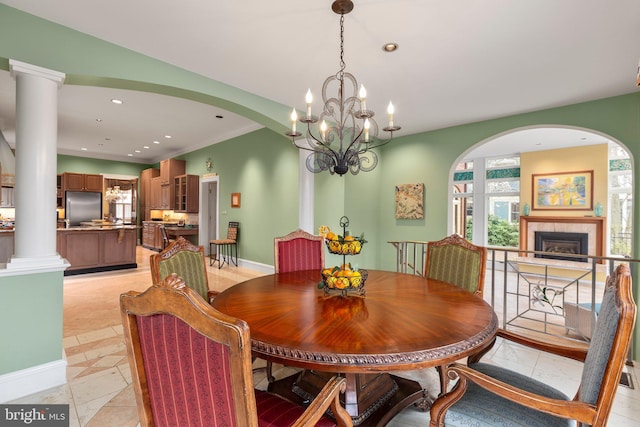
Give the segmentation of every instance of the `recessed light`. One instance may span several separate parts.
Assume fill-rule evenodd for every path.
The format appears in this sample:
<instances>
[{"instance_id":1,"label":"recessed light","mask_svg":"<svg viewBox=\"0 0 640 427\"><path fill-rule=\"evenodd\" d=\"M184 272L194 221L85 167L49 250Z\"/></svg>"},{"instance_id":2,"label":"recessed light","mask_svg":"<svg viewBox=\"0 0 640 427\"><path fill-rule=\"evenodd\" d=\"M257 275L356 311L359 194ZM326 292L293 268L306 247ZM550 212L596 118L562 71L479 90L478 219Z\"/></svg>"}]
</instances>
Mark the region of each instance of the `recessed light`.
<instances>
[{"instance_id":1,"label":"recessed light","mask_svg":"<svg viewBox=\"0 0 640 427\"><path fill-rule=\"evenodd\" d=\"M139 153L142 151L139 150L135 150L135 153Z\"/></svg>"},{"instance_id":2,"label":"recessed light","mask_svg":"<svg viewBox=\"0 0 640 427\"><path fill-rule=\"evenodd\" d=\"M165 135L164 137L167 139L171 139L173 137L170 135Z\"/></svg>"},{"instance_id":3,"label":"recessed light","mask_svg":"<svg viewBox=\"0 0 640 427\"><path fill-rule=\"evenodd\" d=\"M151 147L147 146L143 146L144 149L148 149Z\"/></svg>"},{"instance_id":4,"label":"recessed light","mask_svg":"<svg viewBox=\"0 0 640 427\"><path fill-rule=\"evenodd\" d=\"M160 144L160 142L156 140L154 140L153 143L156 144Z\"/></svg>"},{"instance_id":5,"label":"recessed light","mask_svg":"<svg viewBox=\"0 0 640 427\"><path fill-rule=\"evenodd\" d=\"M387 43L383 45L382 49L386 52L393 52L397 50L399 46L398 45L397 43Z\"/></svg>"},{"instance_id":6,"label":"recessed light","mask_svg":"<svg viewBox=\"0 0 640 427\"><path fill-rule=\"evenodd\" d=\"M120 105L123 104L123 101L119 99L111 99L111 101L112 103Z\"/></svg>"},{"instance_id":7,"label":"recessed light","mask_svg":"<svg viewBox=\"0 0 640 427\"><path fill-rule=\"evenodd\" d=\"M126 154L130 157L131 157L134 155L131 153Z\"/></svg>"},{"instance_id":8,"label":"recessed light","mask_svg":"<svg viewBox=\"0 0 640 427\"><path fill-rule=\"evenodd\" d=\"M82 147L81 149L82 151L86 151L89 150L85 147Z\"/></svg>"}]
</instances>

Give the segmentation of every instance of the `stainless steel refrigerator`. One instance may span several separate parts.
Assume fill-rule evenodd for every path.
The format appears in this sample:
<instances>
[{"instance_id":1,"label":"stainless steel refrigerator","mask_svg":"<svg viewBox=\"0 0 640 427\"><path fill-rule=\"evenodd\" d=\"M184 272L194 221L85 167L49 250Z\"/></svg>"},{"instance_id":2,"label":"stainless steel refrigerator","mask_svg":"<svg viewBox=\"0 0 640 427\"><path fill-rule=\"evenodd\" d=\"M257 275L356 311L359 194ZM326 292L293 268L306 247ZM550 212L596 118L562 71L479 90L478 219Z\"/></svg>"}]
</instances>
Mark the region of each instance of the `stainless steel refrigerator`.
<instances>
[{"instance_id":1,"label":"stainless steel refrigerator","mask_svg":"<svg viewBox=\"0 0 640 427\"><path fill-rule=\"evenodd\" d=\"M95 219L102 219L102 193L98 192L81 192L67 191L65 195L65 218L69 220L70 225L80 225L81 222L89 222Z\"/></svg>"}]
</instances>

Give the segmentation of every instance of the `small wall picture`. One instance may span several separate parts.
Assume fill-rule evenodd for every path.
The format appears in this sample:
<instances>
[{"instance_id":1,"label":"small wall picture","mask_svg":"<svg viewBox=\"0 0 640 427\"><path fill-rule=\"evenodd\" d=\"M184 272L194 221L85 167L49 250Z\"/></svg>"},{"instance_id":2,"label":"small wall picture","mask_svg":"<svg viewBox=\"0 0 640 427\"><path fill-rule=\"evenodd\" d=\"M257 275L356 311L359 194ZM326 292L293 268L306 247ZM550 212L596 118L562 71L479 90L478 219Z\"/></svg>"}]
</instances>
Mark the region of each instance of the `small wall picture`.
<instances>
[{"instance_id":1,"label":"small wall picture","mask_svg":"<svg viewBox=\"0 0 640 427\"><path fill-rule=\"evenodd\" d=\"M396 185L395 190L396 211L395 212L396 219L424 219L424 213L423 205L424 197L424 183L417 183L415 184L406 184Z\"/></svg>"},{"instance_id":2,"label":"small wall picture","mask_svg":"<svg viewBox=\"0 0 640 427\"><path fill-rule=\"evenodd\" d=\"M532 174L532 209L539 210L592 210L593 201L593 170L588 171L564 172L557 173L537 174Z\"/></svg>"},{"instance_id":3,"label":"small wall picture","mask_svg":"<svg viewBox=\"0 0 640 427\"><path fill-rule=\"evenodd\" d=\"M241 194L239 193L231 193L231 207L234 208L238 208L240 207L241 199Z\"/></svg>"}]
</instances>

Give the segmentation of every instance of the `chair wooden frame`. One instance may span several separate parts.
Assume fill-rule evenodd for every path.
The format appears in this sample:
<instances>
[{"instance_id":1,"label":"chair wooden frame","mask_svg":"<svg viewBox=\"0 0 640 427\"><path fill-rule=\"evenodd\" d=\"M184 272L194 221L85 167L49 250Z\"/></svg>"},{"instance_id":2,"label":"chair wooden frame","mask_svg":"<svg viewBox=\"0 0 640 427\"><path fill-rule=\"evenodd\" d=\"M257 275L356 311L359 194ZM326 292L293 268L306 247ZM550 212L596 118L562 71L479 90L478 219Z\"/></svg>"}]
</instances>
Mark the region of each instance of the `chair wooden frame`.
<instances>
[{"instance_id":1,"label":"chair wooden frame","mask_svg":"<svg viewBox=\"0 0 640 427\"><path fill-rule=\"evenodd\" d=\"M444 426L444 418L448 409L463 397L470 381L481 387L484 391L495 394L516 403L557 417L576 420L580 424L598 427L606 425L630 346L632 333L635 323L637 307L633 299L632 282L628 266L622 263L607 280L607 287L615 287L615 303L619 315L617 327L602 379L601 385L595 405L580 400L579 391L571 401L554 399L528 392L479 372L471 367L460 364L454 364L448 367L446 374L452 378L459 378L458 382L450 392L438 398L431 407L431 426L435 427ZM498 336L528 347L579 361L585 362L589 350L552 344L531 339L506 330L499 330ZM468 360L471 364L477 362L482 355L478 355Z\"/></svg>"},{"instance_id":2,"label":"chair wooden frame","mask_svg":"<svg viewBox=\"0 0 640 427\"><path fill-rule=\"evenodd\" d=\"M152 281L153 284L160 284L165 278L161 276L161 271L160 264L165 261L171 258L182 251L186 251L195 253L199 253L202 259L202 269L207 291L207 300L211 301L219 292L211 290L209 286L208 277L203 246L196 246L182 236L178 236L178 238L162 251L158 253L150 255L150 266ZM184 272L175 271L178 275L187 276Z\"/></svg>"},{"instance_id":3,"label":"chair wooden frame","mask_svg":"<svg viewBox=\"0 0 640 427\"><path fill-rule=\"evenodd\" d=\"M319 241L321 250L320 251L320 258L321 268L325 267L324 266L325 259L323 243L324 243L324 238L321 236L317 236L309 233L301 229L296 230L291 232L284 236L274 238L274 263L275 273L281 272L279 267L280 261L279 244L292 241L296 239L303 239L311 241Z\"/></svg>"},{"instance_id":4,"label":"chair wooden frame","mask_svg":"<svg viewBox=\"0 0 640 427\"><path fill-rule=\"evenodd\" d=\"M424 273L425 277L433 278L443 280L438 277L434 277L430 274L430 270L433 264L432 261L433 257L432 250L443 247L450 246L457 246L472 252L480 253L480 265L478 277L474 292L478 296L482 297L483 293L485 277L487 254L487 250L485 247L473 244L459 235L453 234L438 241L428 242ZM454 283L444 280L457 286L464 287L461 283Z\"/></svg>"},{"instance_id":5,"label":"chair wooden frame","mask_svg":"<svg viewBox=\"0 0 640 427\"><path fill-rule=\"evenodd\" d=\"M251 366L251 352L249 326L243 321L221 313L205 302L193 289L189 288L179 276L172 274L162 282L153 285L143 293L131 291L120 296L120 308L129 363L131 370L140 423L141 427L154 426L154 418L144 357L142 352L138 324L138 317L165 314L178 318L207 339L220 343L228 348L228 361L232 379L230 392L232 396L235 415L235 425L253 427L258 427L258 415ZM330 408L339 426L344 427L352 426L351 417L340 404L339 397L346 387L346 381L342 378L335 376L292 426L312 426L321 419L326 410Z\"/></svg>"}]
</instances>

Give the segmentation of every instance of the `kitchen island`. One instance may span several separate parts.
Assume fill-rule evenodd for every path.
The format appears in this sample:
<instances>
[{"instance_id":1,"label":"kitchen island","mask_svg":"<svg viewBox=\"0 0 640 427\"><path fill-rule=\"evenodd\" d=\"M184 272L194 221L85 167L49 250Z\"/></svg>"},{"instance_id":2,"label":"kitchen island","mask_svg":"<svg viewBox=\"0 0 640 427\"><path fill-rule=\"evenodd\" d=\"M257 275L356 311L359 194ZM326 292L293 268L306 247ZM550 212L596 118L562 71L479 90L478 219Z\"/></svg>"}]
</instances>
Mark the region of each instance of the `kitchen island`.
<instances>
[{"instance_id":1,"label":"kitchen island","mask_svg":"<svg viewBox=\"0 0 640 427\"><path fill-rule=\"evenodd\" d=\"M136 258L137 226L131 225L102 225L98 226L83 226L57 229L57 252L72 265L64 272L64 276L86 273L124 269L137 268Z\"/></svg>"}]
</instances>

